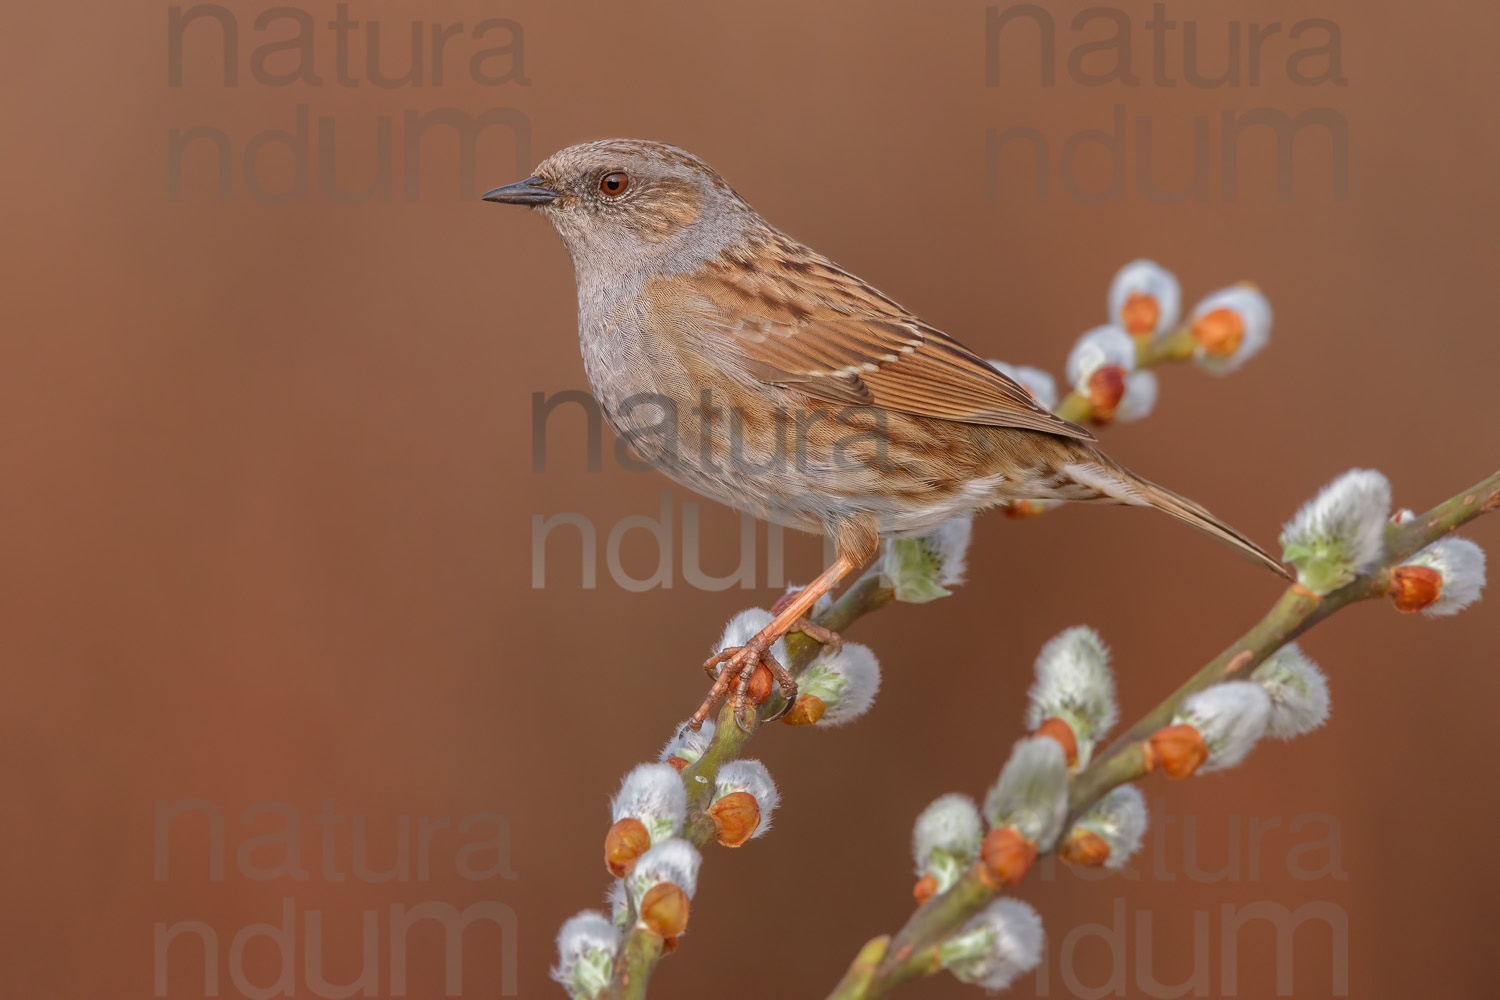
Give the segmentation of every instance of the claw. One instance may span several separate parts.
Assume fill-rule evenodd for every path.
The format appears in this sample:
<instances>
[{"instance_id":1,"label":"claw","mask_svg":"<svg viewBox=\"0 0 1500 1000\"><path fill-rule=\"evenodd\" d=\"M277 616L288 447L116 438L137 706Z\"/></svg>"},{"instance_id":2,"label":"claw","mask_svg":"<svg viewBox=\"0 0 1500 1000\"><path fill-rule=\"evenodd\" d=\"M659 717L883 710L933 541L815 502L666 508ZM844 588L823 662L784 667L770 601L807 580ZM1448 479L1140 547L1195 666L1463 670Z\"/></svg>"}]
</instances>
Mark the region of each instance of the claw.
<instances>
[{"instance_id":1,"label":"claw","mask_svg":"<svg viewBox=\"0 0 1500 1000\"><path fill-rule=\"evenodd\" d=\"M812 622L807 616L819 598L826 594L851 570L864 561L841 553L835 562L806 587L784 596L776 602L771 622L742 647L723 650L704 662L704 669L713 682L707 697L687 723L695 731L706 721L718 699L733 691L729 699L737 724L745 731L751 731L744 718L746 707L750 708L752 724L756 711L746 694L754 670L763 663L777 682L786 704L770 718L778 720L794 707L798 691L795 677L769 653L771 646L790 630L802 632L835 652L842 641L837 634Z\"/></svg>"},{"instance_id":2,"label":"claw","mask_svg":"<svg viewBox=\"0 0 1500 1000\"><path fill-rule=\"evenodd\" d=\"M700 730L711 711L713 703L716 699L711 697L704 702L693 714L686 723L687 727L695 732Z\"/></svg>"},{"instance_id":3,"label":"claw","mask_svg":"<svg viewBox=\"0 0 1500 1000\"><path fill-rule=\"evenodd\" d=\"M776 681L784 700L784 705L775 713L765 721L774 721L785 715L795 703L798 690L797 682L786 667L779 663L770 652L763 655L762 660Z\"/></svg>"},{"instance_id":4,"label":"claw","mask_svg":"<svg viewBox=\"0 0 1500 1000\"><path fill-rule=\"evenodd\" d=\"M742 731L748 733L752 731L757 708L749 699L748 694L749 683L755 671L767 654L761 653L754 642L738 650L736 658L727 669L734 669L734 664L738 663L738 675L733 694L730 700L736 724ZM746 722L747 713L750 723Z\"/></svg>"},{"instance_id":5,"label":"claw","mask_svg":"<svg viewBox=\"0 0 1500 1000\"><path fill-rule=\"evenodd\" d=\"M698 729L707 717L718 697L728 694L737 724L745 732L751 731L745 720L748 686L756 668L763 663L776 681L784 700L780 709L764 721L776 721L790 712L795 705L798 692L796 680L769 650L766 643L753 640L744 646L726 649L709 658L704 664L705 671L715 683L707 699L690 721L691 728ZM800 631L821 644L832 654L842 647L842 639L838 634L803 617L796 621L790 631Z\"/></svg>"},{"instance_id":6,"label":"claw","mask_svg":"<svg viewBox=\"0 0 1500 1000\"><path fill-rule=\"evenodd\" d=\"M745 733L752 730L745 720L747 715L753 720L757 707L750 703L748 691L752 676L763 663L776 681L785 702L781 709L765 721L774 721L787 713L795 703L798 687L795 679L767 648L764 642L753 639L744 646L727 649L709 658L704 665L705 671L715 680L708 696L688 722L696 731L707 718L719 697L727 696L737 724Z\"/></svg>"},{"instance_id":7,"label":"claw","mask_svg":"<svg viewBox=\"0 0 1500 1000\"><path fill-rule=\"evenodd\" d=\"M754 706L742 705L735 709L734 716L736 724L741 731L747 734L751 733L753 730L753 726L747 723L746 716L753 723L755 716L755 710Z\"/></svg>"},{"instance_id":8,"label":"claw","mask_svg":"<svg viewBox=\"0 0 1500 1000\"><path fill-rule=\"evenodd\" d=\"M714 704L728 689L731 682L736 679L736 671L730 667L715 672L713 668L727 660L732 662L741 650L736 649L724 651L711 657L704 667L715 680L704 701L691 717L688 724L694 731L698 730L711 712Z\"/></svg>"},{"instance_id":9,"label":"claw","mask_svg":"<svg viewBox=\"0 0 1500 1000\"><path fill-rule=\"evenodd\" d=\"M765 719L767 723L776 721L787 715L795 705L797 694L795 687L788 696L784 692L783 699L783 705L779 710Z\"/></svg>"}]
</instances>

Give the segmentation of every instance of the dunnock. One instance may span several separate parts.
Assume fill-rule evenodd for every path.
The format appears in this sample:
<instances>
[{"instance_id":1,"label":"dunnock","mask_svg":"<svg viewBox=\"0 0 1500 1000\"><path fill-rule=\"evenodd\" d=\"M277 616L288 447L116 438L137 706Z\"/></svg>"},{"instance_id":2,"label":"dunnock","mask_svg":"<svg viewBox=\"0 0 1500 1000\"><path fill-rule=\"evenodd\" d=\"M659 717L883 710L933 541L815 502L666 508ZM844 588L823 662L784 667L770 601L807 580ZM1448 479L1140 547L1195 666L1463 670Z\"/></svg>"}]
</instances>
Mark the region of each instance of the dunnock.
<instances>
[{"instance_id":1,"label":"dunnock","mask_svg":"<svg viewBox=\"0 0 1500 1000\"><path fill-rule=\"evenodd\" d=\"M608 423L644 458L703 495L771 521L833 537L838 558L818 578L787 601L759 635L705 664L716 683L692 721L698 725L729 687L738 720L754 668L765 662L792 706L796 682L768 651L787 631L807 630L826 640L806 619L816 600L874 554L882 537L926 534L950 519L1011 501L1047 499L1152 506L1210 534L1284 576L1286 570L1254 543L1195 503L1136 476L1095 449L1091 433L1046 411L1026 390L949 336L929 326L867 283L770 226L709 166L681 148L645 140L605 140L561 149L538 166L533 177L486 193L484 200L539 208L557 230L573 262L578 292L579 332L587 377Z\"/></svg>"}]
</instances>

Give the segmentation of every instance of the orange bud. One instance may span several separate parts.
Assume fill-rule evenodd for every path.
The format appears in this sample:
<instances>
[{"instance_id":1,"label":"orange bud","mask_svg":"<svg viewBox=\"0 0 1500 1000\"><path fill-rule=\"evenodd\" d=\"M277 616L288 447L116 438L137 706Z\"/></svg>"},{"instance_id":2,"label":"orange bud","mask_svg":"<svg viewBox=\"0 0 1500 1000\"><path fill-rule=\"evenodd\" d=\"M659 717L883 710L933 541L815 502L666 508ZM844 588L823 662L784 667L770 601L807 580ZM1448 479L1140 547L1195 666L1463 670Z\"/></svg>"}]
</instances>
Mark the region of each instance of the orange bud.
<instances>
[{"instance_id":1,"label":"orange bud","mask_svg":"<svg viewBox=\"0 0 1500 1000\"><path fill-rule=\"evenodd\" d=\"M1112 420L1125 392L1125 378L1127 373L1123 367L1116 365L1106 365L1093 372L1087 381L1087 394L1095 418L1102 421Z\"/></svg>"},{"instance_id":2,"label":"orange bud","mask_svg":"<svg viewBox=\"0 0 1500 1000\"><path fill-rule=\"evenodd\" d=\"M1099 835L1090 831L1078 830L1073 833L1063 845L1059 852L1061 859L1068 864L1090 867L1099 867L1106 862L1110 854L1109 844Z\"/></svg>"},{"instance_id":3,"label":"orange bud","mask_svg":"<svg viewBox=\"0 0 1500 1000\"><path fill-rule=\"evenodd\" d=\"M1208 758L1208 749L1200 733L1191 725L1179 724L1162 728L1150 737L1145 747L1146 769L1150 771L1160 767L1172 778L1184 778L1194 773Z\"/></svg>"},{"instance_id":4,"label":"orange bud","mask_svg":"<svg viewBox=\"0 0 1500 1000\"><path fill-rule=\"evenodd\" d=\"M1134 335L1140 335L1150 333L1154 330L1160 316L1160 309L1156 299L1152 296L1138 292L1131 292L1121 311L1121 323L1128 332Z\"/></svg>"},{"instance_id":5,"label":"orange bud","mask_svg":"<svg viewBox=\"0 0 1500 1000\"><path fill-rule=\"evenodd\" d=\"M1041 505L1033 504L1031 500L1022 500L1012 501L1001 508L1006 516L1017 519L1023 519L1038 516L1045 512L1047 508Z\"/></svg>"},{"instance_id":6,"label":"orange bud","mask_svg":"<svg viewBox=\"0 0 1500 1000\"><path fill-rule=\"evenodd\" d=\"M1069 767L1077 763L1077 742L1072 727L1063 719L1055 717L1049 717L1037 728L1032 735L1050 737L1062 747Z\"/></svg>"},{"instance_id":7,"label":"orange bud","mask_svg":"<svg viewBox=\"0 0 1500 1000\"><path fill-rule=\"evenodd\" d=\"M740 847L750 839L759 825L761 816L757 800L748 791L735 791L715 801L708 811L715 825L718 842L725 847Z\"/></svg>"},{"instance_id":8,"label":"orange bud","mask_svg":"<svg viewBox=\"0 0 1500 1000\"><path fill-rule=\"evenodd\" d=\"M773 685L773 679L770 671L763 663L757 665L750 679L747 689L747 696L752 704L759 705L765 702L770 695Z\"/></svg>"},{"instance_id":9,"label":"orange bud","mask_svg":"<svg viewBox=\"0 0 1500 1000\"><path fill-rule=\"evenodd\" d=\"M1035 844L1027 840L1013 827L999 827L989 831L983 840L981 854L981 877L995 889L1018 883L1024 876L1037 855L1037 848Z\"/></svg>"},{"instance_id":10,"label":"orange bud","mask_svg":"<svg viewBox=\"0 0 1500 1000\"><path fill-rule=\"evenodd\" d=\"M651 844L649 832L641 821L631 816L614 823L608 831L605 842L605 858L607 870L618 878L630 873L640 855L650 848Z\"/></svg>"},{"instance_id":11,"label":"orange bud","mask_svg":"<svg viewBox=\"0 0 1500 1000\"><path fill-rule=\"evenodd\" d=\"M913 895L919 906L925 903L936 894L938 887L937 879L930 873L922 876L914 886Z\"/></svg>"},{"instance_id":12,"label":"orange bud","mask_svg":"<svg viewBox=\"0 0 1500 1000\"><path fill-rule=\"evenodd\" d=\"M1441 595L1443 580L1442 574L1431 567L1409 565L1397 567L1392 576L1392 581L1387 593L1391 596L1397 610L1404 613L1413 613L1428 607L1437 601Z\"/></svg>"},{"instance_id":13,"label":"orange bud","mask_svg":"<svg viewBox=\"0 0 1500 1000\"><path fill-rule=\"evenodd\" d=\"M811 725L816 723L825 713L825 703L815 695L803 694L798 697L792 709L780 720L785 724L793 726Z\"/></svg>"},{"instance_id":14,"label":"orange bud","mask_svg":"<svg viewBox=\"0 0 1500 1000\"><path fill-rule=\"evenodd\" d=\"M1198 317L1192 325L1192 335L1208 354L1217 357L1227 357L1235 353L1243 338L1245 330L1243 318L1236 312L1227 308L1219 308Z\"/></svg>"},{"instance_id":15,"label":"orange bud","mask_svg":"<svg viewBox=\"0 0 1500 1000\"><path fill-rule=\"evenodd\" d=\"M686 769L690 763L687 759L675 755L668 758L666 762L675 769L680 772Z\"/></svg>"},{"instance_id":16,"label":"orange bud","mask_svg":"<svg viewBox=\"0 0 1500 1000\"><path fill-rule=\"evenodd\" d=\"M675 938L685 930L689 913L689 901L682 889L672 883L662 882L652 887L641 901L640 910L640 919L647 929L665 939Z\"/></svg>"}]
</instances>

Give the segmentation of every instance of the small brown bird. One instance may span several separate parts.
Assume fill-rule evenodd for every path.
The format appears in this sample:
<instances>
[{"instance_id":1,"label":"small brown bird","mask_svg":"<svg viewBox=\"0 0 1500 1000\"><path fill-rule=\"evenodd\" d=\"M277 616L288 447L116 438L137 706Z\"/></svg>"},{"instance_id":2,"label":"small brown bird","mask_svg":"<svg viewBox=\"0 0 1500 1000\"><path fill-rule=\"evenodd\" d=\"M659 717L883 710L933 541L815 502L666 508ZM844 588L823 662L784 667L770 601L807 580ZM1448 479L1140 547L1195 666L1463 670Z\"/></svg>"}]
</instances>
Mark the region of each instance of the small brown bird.
<instances>
[{"instance_id":1,"label":"small brown bird","mask_svg":"<svg viewBox=\"0 0 1500 1000\"><path fill-rule=\"evenodd\" d=\"M830 639L805 619L817 599L873 556L881 538L924 535L950 519L1008 502L1041 499L1153 506L1286 575L1279 563L1243 535L1191 501L1138 477L1099 452L1089 431L1051 414L1017 383L853 274L773 228L706 163L678 147L646 140L606 140L564 148L541 163L532 178L487 192L483 200L536 207L552 222L572 259L577 285L581 348L589 382L609 424L636 452L694 491L761 518L834 538L838 558L820 576L785 604L769 625L744 646L726 651L704 665L716 682L693 720L697 726L729 688L738 720L754 668L764 661L792 705L796 682L768 651L786 632L801 630Z\"/></svg>"}]
</instances>

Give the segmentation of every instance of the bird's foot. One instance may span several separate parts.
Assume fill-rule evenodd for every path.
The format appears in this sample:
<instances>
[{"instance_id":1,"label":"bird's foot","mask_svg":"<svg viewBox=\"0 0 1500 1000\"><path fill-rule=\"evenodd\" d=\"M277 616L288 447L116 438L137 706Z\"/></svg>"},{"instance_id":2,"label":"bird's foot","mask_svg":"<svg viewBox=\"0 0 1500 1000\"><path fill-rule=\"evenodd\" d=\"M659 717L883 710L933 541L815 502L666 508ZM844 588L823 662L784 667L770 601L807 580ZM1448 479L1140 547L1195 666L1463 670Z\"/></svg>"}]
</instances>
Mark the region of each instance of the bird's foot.
<instances>
[{"instance_id":1,"label":"bird's foot","mask_svg":"<svg viewBox=\"0 0 1500 1000\"><path fill-rule=\"evenodd\" d=\"M843 640L839 634L813 622L811 618L805 615L794 620L787 629L787 633L800 632L823 645L828 653L836 653L842 648ZM770 610L773 615L778 614L792 603L797 595L797 591L790 591L774 603Z\"/></svg>"},{"instance_id":2,"label":"bird's foot","mask_svg":"<svg viewBox=\"0 0 1500 1000\"><path fill-rule=\"evenodd\" d=\"M762 631L743 646L727 648L706 661L703 668L715 681L703 703L690 719L689 724L695 731L706 720L719 698L727 695L738 727L748 732L757 706L765 701L770 693L769 680L763 690L752 690L752 682L759 668L764 666L781 691L785 701L779 712L765 721L773 721L788 712L796 700L797 683L789 671L769 650L781 636Z\"/></svg>"},{"instance_id":3,"label":"bird's foot","mask_svg":"<svg viewBox=\"0 0 1500 1000\"><path fill-rule=\"evenodd\" d=\"M787 631L792 632L801 632L822 645L826 653L831 654L839 652L843 644L842 637L837 633L813 622L808 617L803 617L796 620Z\"/></svg>"}]
</instances>

